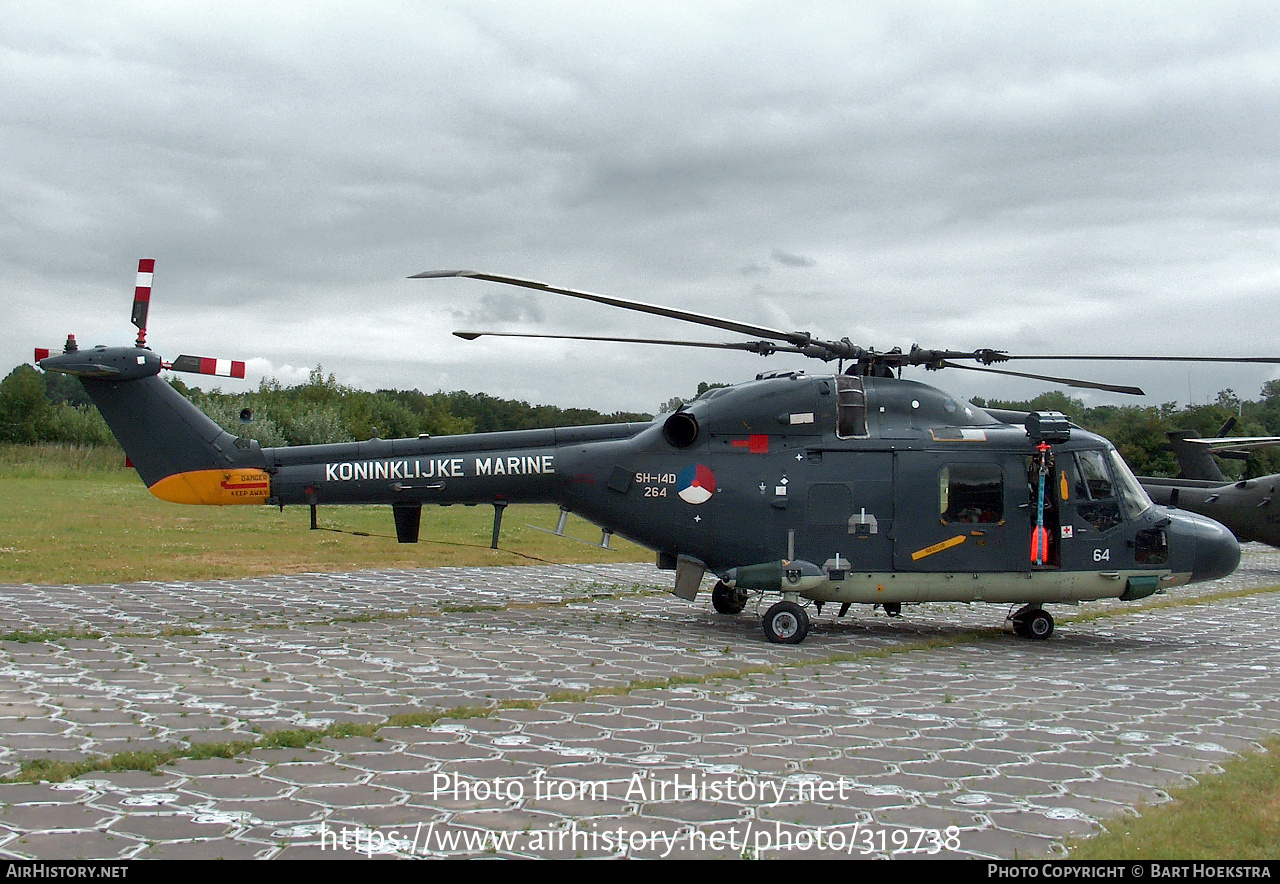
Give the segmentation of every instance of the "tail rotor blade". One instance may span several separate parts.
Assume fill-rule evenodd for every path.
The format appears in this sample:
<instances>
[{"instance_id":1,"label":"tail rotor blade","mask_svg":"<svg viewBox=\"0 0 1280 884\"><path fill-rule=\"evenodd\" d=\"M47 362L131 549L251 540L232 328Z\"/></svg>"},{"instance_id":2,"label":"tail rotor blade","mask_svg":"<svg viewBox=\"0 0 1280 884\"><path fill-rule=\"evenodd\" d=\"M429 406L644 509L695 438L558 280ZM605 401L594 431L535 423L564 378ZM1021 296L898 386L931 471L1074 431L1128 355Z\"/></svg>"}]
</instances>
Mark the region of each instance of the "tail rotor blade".
<instances>
[{"instance_id":1,"label":"tail rotor blade","mask_svg":"<svg viewBox=\"0 0 1280 884\"><path fill-rule=\"evenodd\" d=\"M240 361L181 355L171 363L165 366L171 370L222 377L245 378L245 362Z\"/></svg>"},{"instance_id":2,"label":"tail rotor blade","mask_svg":"<svg viewBox=\"0 0 1280 884\"><path fill-rule=\"evenodd\" d=\"M131 317L131 321L139 330L136 344L140 347L145 347L146 329L155 260L150 258L139 259L134 299Z\"/></svg>"},{"instance_id":3,"label":"tail rotor blade","mask_svg":"<svg viewBox=\"0 0 1280 884\"><path fill-rule=\"evenodd\" d=\"M49 358L53 353L52 349L44 348L34 348L34 358L37 365L44 359ZM74 334L69 334L63 349L61 353L71 353L79 350Z\"/></svg>"}]
</instances>

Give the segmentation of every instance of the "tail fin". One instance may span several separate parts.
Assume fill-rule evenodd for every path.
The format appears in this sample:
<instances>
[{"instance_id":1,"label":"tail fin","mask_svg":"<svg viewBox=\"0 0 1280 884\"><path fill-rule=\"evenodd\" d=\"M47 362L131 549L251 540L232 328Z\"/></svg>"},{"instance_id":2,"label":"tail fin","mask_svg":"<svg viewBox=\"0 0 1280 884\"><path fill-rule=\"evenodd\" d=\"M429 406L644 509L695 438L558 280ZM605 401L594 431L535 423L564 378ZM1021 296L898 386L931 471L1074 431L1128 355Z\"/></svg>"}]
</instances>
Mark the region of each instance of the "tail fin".
<instances>
[{"instance_id":1,"label":"tail fin","mask_svg":"<svg viewBox=\"0 0 1280 884\"><path fill-rule=\"evenodd\" d=\"M1169 446L1178 461L1180 469L1178 478L1184 479L1218 481L1224 482L1228 481L1219 468L1208 445L1191 443L1186 440L1200 438L1198 432L1191 430L1173 430L1168 432Z\"/></svg>"},{"instance_id":2,"label":"tail fin","mask_svg":"<svg viewBox=\"0 0 1280 884\"><path fill-rule=\"evenodd\" d=\"M41 369L77 375L143 481L155 495L171 502L198 504L233 504L264 503L271 494L262 451L256 442L237 438L224 430L158 376L163 364L157 355L144 348L97 348L65 353L40 360Z\"/></svg>"}]
</instances>

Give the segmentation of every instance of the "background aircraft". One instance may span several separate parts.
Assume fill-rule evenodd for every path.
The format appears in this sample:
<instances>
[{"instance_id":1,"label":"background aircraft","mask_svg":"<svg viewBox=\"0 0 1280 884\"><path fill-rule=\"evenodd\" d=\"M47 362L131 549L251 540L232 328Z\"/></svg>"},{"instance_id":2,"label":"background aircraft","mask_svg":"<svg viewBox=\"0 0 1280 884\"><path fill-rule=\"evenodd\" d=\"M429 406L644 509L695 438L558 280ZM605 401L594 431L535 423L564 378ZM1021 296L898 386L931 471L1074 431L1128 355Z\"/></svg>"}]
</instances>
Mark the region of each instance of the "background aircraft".
<instances>
[{"instance_id":1,"label":"background aircraft","mask_svg":"<svg viewBox=\"0 0 1280 884\"><path fill-rule=\"evenodd\" d=\"M1169 445L1179 463L1180 471L1178 478L1141 477L1140 481L1155 503L1208 516L1228 527L1241 542L1255 541L1280 548L1280 501L1275 497L1280 485L1280 473L1235 481L1225 477L1214 458L1219 456L1245 460L1251 451L1280 445L1280 437L1225 437L1235 420L1227 422L1216 438L1204 439L1194 430L1169 431Z\"/></svg>"}]
</instances>

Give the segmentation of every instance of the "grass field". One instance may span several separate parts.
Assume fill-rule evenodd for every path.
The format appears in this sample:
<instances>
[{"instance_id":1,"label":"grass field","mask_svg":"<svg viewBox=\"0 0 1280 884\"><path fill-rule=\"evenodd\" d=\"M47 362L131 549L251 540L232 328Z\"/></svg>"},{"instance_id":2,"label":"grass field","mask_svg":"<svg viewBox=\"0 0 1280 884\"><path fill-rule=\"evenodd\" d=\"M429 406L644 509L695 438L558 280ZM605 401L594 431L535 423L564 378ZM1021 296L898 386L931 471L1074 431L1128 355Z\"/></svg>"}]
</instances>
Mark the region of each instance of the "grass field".
<instances>
[{"instance_id":1,"label":"grass field","mask_svg":"<svg viewBox=\"0 0 1280 884\"><path fill-rule=\"evenodd\" d=\"M307 507L198 507L167 503L152 496L118 451L39 447L4 446L0 448L0 583L107 583L149 580L183 580L387 567L418 568L456 565L514 565L544 562L611 562L652 560L653 553L615 537L613 552L527 528L526 523L553 528L559 511L553 506L511 506L504 512L500 550L490 550L493 507L424 507L419 544L397 544L389 507L320 507L318 531L309 530L310 515ZM600 530L570 517L568 531L576 537L598 543Z\"/></svg>"},{"instance_id":2,"label":"grass field","mask_svg":"<svg viewBox=\"0 0 1280 884\"><path fill-rule=\"evenodd\" d=\"M1198 786L1170 791L1174 800L1170 804L1141 809L1140 817L1118 817L1106 823L1108 833L1070 845L1070 858L1085 860L1123 859L1128 860L1274 860L1280 857L1280 738L1268 741L1266 752L1239 757L1228 763L1222 775L1202 778Z\"/></svg>"}]
</instances>

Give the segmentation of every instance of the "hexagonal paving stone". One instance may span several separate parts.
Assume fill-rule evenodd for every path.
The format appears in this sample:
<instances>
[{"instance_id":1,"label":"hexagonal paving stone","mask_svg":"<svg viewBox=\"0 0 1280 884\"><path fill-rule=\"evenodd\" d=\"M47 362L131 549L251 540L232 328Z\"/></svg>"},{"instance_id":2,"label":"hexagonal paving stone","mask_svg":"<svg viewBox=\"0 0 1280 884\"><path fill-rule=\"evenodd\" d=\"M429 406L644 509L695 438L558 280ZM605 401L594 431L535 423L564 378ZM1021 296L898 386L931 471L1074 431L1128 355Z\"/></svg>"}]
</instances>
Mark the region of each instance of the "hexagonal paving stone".
<instances>
[{"instance_id":1,"label":"hexagonal paving stone","mask_svg":"<svg viewBox=\"0 0 1280 884\"><path fill-rule=\"evenodd\" d=\"M1210 604L1167 609L1104 602L1090 608L1116 616L1075 625L1065 609L1053 641L1031 645L999 631L1000 606L924 605L897 619L820 617L804 647L773 646L759 637L757 619L712 616L704 596L692 607L626 589L668 584L648 565L381 572L102 587L0 587L0 613L28 628L96 628L105 638L0 645L0 705L0 771L29 758L82 760L88 752L262 740L264 734L458 709L432 727L382 727L375 736L330 737L291 749L258 749L232 758L180 759L151 772L88 774L68 784L0 785L0 852L13 856L273 857L363 858L353 850L320 849L320 829L387 833L421 825L442 833L520 836L521 844L435 846L428 856L742 856L726 839L753 824L811 842L816 831L863 835L956 827L956 857L1058 855L1060 842L1137 802L1162 800L1169 785L1206 772L1280 728L1280 668L1266 664L1280 638L1280 593L1241 597L1231 609ZM844 783L843 797L708 799L700 795L628 796L634 777L647 784L679 776L779 784ZM1180 597L1280 582L1280 552L1248 550L1248 565L1227 581L1179 589ZM502 781L567 783L572 795L481 796L475 787ZM188 624L203 616L200 635L144 636L140 623ZM642 843L564 840L582 827L650 839ZM587 607L562 605L593 580L615 589ZM899 653L830 664L823 657L885 650ZM472 794L440 794L438 777L471 785ZM909 858L884 841L869 845L866 855ZM1259 628L1242 635L1232 624L1243 606ZM826 856L813 842L772 856ZM350 610L395 613L386 619L344 621ZM926 637L956 638L948 647L911 650ZM739 666L751 673L680 685ZM490 611L472 609L509 603L517 585L521 607ZM681 854L662 846L679 835ZM615 693L647 679L648 688Z\"/></svg>"}]
</instances>

